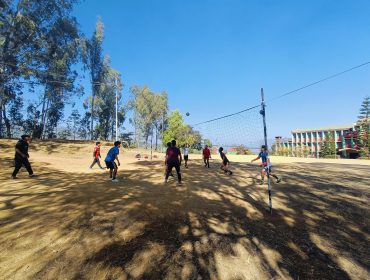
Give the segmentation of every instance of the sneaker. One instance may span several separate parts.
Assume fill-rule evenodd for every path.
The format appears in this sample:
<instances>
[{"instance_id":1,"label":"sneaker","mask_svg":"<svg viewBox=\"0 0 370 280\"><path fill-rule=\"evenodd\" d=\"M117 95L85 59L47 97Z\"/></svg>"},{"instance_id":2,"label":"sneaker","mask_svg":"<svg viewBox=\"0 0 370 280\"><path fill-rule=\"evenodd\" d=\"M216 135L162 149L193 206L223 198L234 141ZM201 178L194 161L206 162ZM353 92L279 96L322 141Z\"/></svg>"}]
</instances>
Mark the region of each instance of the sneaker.
<instances>
[{"instance_id":1,"label":"sneaker","mask_svg":"<svg viewBox=\"0 0 370 280\"><path fill-rule=\"evenodd\" d=\"M234 173L231 171L229 171L229 175L232 175Z\"/></svg>"},{"instance_id":2,"label":"sneaker","mask_svg":"<svg viewBox=\"0 0 370 280\"><path fill-rule=\"evenodd\" d=\"M36 175L32 174L31 175L30 173L29 178L36 177Z\"/></svg>"},{"instance_id":3,"label":"sneaker","mask_svg":"<svg viewBox=\"0 0 370 280\"><path fill-rule=\"evenodd\" d=\"M106 169L102 167L99 169L104 170Z\"/></svg>"},{"instance_id":4,"label":"sneaker","mask_svg":"<svg viewBox=\"0 0 370 280\"><path fill-rule=\"evenodd\" d=\"M282 180L282 178L278 178L276 182L276 183L280 183Z\"/></svg>"},{"instance_id":5,"label":"sneaker","mask_svg":"<svg viewBox=\"0 0 370 280\"><path fill-rule=\"evenodd\" d=\"M14 180L18 178L15 176L11 176L11 180L12 179Z\"/></svg>"},{"instance_id":6,"label":"sneaker","mask_svg":"<svg viewBox=\"0 0 370 280\"><path fill-rule=\"evenodd\" d=\"M168 180L165 180L164 182L165 184L168 183Z\"/></svg>"},{"instance_id":7,"label":"sneaker","mask_svg":"<svg viewBox=\"0 0 370 280\"><path fill-rule=\"evenodd\" d=\"M112 179L111 181L115 183L119 182L120 181L116 178L117 179Z\"/></svg>"},{"instance_id":8,"label":"sneaker","mask_svg":"<svg viewBox=\"0 0 370 280\"><path fill-rule=\"evenodd\" d=\"M264 180L261 180L260 185L263 185L264 184Z\"/></svg>"},{"instance_id":9,"label":"sneaker","mask_svg":"<svg viewBox=\"0 0 370 280\"><path fill-rule=\"evenodd\" d=\"M182 186L182 182L178 182L178 186Z\"/></svg>"}]
</instances>

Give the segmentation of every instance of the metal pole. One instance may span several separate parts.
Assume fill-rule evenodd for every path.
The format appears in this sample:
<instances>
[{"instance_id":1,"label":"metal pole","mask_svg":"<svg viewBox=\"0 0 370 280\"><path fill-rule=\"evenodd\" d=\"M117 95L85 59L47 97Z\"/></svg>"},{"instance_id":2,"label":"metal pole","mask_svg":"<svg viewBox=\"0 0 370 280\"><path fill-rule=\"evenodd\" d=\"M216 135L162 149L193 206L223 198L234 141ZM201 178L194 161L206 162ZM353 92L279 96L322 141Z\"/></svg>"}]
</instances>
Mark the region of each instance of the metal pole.
<instances>
[{"instance_id":1,"label":"metal pole","mask_svg":"<svg viewBox=\"0 0 370 280\"><path fill-rule=\"evenodd\" d=\"M267 140L267 132L266 121L265 110L264 93L263 88L261 88L261 100L262 98L261 106L261 110L260 112L263 117L264 133L264 142L267 149L268 149Z\"/></svg>"},{"instance_id":2,"label":"metal pole","mask_svg":"<svg viewBox=\"0 0 370 280\"><path fill-rule=\"evenodd\" d=\"M264 135L264 140L266 148L266 150L268 150L267 139L267 134L266 119L265 108L264 95L263 88L261 88L261 101L262 99L261 105L261 109L260 113L263 117ZM266 173L268 180L268 186L269 204L269 210L271 214L272 212L272 200L271 181L269 172L269 168L270 167L266 166Z\"/></svg>"},{"instance_id":3,"label":"metal pole","mask_svg":"<svg viewBox=\"0 0 370 280\"><path fill-rule=\"evenodd\" d=\"M115 140L118 141L118 88L117 75L115 78L115 87L116 91L115 89L116 97L116 109L115 120L116 118L115 123L115 127L116 131Z\"/></svg>"}]
</instances>

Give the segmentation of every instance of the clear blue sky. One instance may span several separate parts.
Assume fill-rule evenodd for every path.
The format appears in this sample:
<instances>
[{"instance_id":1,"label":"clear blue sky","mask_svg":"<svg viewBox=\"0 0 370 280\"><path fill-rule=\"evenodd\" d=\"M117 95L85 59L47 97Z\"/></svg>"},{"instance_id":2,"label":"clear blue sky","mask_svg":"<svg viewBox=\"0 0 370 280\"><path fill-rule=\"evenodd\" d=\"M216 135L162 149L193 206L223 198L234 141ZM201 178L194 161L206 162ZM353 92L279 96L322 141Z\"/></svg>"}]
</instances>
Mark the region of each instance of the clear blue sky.
<instances>
[{"instance_id":1,"label":"clear blue sky","mask_svg":"<svg viewBox=\"0 0 370 280\"><path fill-rule=\"evenodd\" d=\"M192 124L244 109L260 102L260 87L264 88L267 99L271 98L345 69L370 60L370 1L293 1L195 0L191 1L151 0L134 1L130 0L85 0L76 8L75 14L85 35L91 36L97 17L101 16L105 26L104 52L111 56L112 66L122 73L125 85L124 93L127 98L131 85L148 85L155 91L168 91L170 108L192 113L187 121ZM370 95L370 65L362 68L270 104L267 108L267 115L269 138L278 135L289 136L291 129L353 123L356 119L361 102L366 95Z\"/></svg>"}]
</instances>

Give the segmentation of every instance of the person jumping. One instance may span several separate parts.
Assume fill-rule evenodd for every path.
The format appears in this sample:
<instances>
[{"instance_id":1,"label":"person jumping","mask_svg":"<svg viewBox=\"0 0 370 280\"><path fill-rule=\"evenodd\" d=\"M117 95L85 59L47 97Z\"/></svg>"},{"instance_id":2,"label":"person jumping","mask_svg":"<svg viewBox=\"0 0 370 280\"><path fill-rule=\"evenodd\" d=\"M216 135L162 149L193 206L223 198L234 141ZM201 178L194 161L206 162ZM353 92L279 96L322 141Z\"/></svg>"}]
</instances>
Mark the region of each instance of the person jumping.
<instances>
[{"instance_id":1,"label":"person jumping","mask_svg":"<svg viewBox=\"0 0 370 280\"><path fill-rule=\"evenodd\" d=\"M234 173L228 169L230 169L230 163L227 157L226 158L226 154L223 151L223 147L220 147L219 150L220 155L222 160L222 164L220 168L220 169L224 171L225 175L227 172L227 174L231 175Z\"/></svg>"},{"instance_id":2,"label":"person jumping","mask_svg":"<svg viewBox=\"0 0 370 280\"><path fill-rule=\"evenodd\" d=\"M92 169L95 164L99 164L97 165L101 168L99 169L105 169L101 166L100 161L101 156L100 152L100 148L101 144L100 142L96 142L96 146L94 147L93 156L93 161L89 168Z\"/></svg>"},{"instance_id":3,"label":"person jumping","mask_svg":"<svg viewBox=\"0 0 370 280\"><path fill-rule=\"evenodd\" d=\"M176 146L176 141L172 139L171 145L172 145L167 151L166 157L166 161L168 166L165 178L165 183L169 182L168 181L168 177L169 177L173 167L175 167L177 173L178 179L178 184L182 186L182 181L180 168L182 159L181 151Z\"/></svg>"},{"instance_id":4,"label":"person jumping","mask_svg":"<svg viewBox=\"0 0 370 280\"><path fill-rule=\"evenodd\" d=\"M119 182L117 178L116 179L118 168L119 165L120 167L120 162L118 158L119 153L119 149L121 145L121 142L119 141L115 141L114 143L114 147L113 147L109 150L107 155L105 159L105 161L107 169L110 169L110 178L112 182ZM118 167L117 164L115 162L116 159L118 163Z\"/></svg>"},{"instance_id":5,"label":"person jumping","mask_svg":"<svg viewBox=\"0 0 370 280\"><path fill-rule=\"evenodd\" d=\"M203 157L204 163L205 165L203 166L210 168L209 161L209 160L211 157L211 153L209 147L208 149L208 145L205 145L205 148L203 150Z\"/></svg>"},{"instance_id":6,"label":"person jumping","mask_svg":"<svg viewBox=\"0 0 370 280\"><path fill-rule=\"evenodd\" d=\"M257 160L261 159L262 160L262 164L260 166L262 167L261 174L261 185L265 184L264 183L264 178L266 173L268 172L268 175L273 177L276 179L276 183L280 183L281 182L281 178L279 178L276 174L272 173L272 165L269 156L267 148L265 145L262 145L261 150L257 158L254 159L250 162L252 163Z\"/></svg>"}]
</instances>

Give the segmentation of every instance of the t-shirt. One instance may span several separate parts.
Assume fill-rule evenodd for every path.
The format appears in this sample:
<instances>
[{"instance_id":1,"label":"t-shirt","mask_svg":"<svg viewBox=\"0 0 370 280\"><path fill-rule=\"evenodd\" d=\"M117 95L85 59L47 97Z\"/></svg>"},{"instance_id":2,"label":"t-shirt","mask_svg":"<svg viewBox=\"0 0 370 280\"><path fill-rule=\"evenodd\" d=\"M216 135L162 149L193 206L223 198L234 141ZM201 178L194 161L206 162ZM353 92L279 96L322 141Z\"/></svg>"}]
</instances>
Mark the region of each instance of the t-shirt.
<instances>
[{"instance_id":1,"label":"t-shirt","mask_svg":"<svg viewBox=\"0 0 370 280\"><path fill-rule=\"evenodd\" d=\"M184 154L185 156L189 155L189 149L190 148L186 147L184 149Z\"/></svg>"},{"instance_id":2,"label":"t-shirt","mask_svg":"<svg viewBox=\"0 0 370 280\"><path fill-rule=\"evenodd\" d=\"M210 156L210 150L208 148L204 148L206 149L203 149L203 155L205 158L209 158Z\"/></svg>"},{"instance_id":3,"label":"t-shirt","mask_svg":"<svg viewBox=\"0 0 370 280\"><path fill-rule=\"evenodd\" d=\"M167 162L174 163L179 163L179 155L181 155L181 154L180 150L176 147L171 147L167 149Z\"/></svg>"},{"instance_id":4,"label":"t-shirt","mask_svg":"<svg viewBox=\"0 0 370 280\"><path fill-rule=\"evenodd\" d=\"M116 147L113 147L109 150L107 155L105 159L105 161L109 162L113 162L118 154L119 154L119 148L115 146Z\"/></svg>"},{"instance_id":5,"label":"t-shirt","mask_svg":"<svg viewBox=\"0 0 370 280\"><path fill-rule=\"evenodd\" d=\"M99 158L100 156L100 147L99 146L95 146L93 154L95 158Z\"/></svg>"},{"instance_id":6,"label":"t-shirt","mask_svg":"<svg viewBox=\"0 0 370 280\"><path fill-rule=\"evenodd\" d=\"M220 152L221 159L222 159L224 163L228 163L229 161L225 154L226 153Z\"/></svg>"},{"instance_id":7,"label":"t-shirt","mask_svg":"<svg viewBox=\"0 0 370 280\"><path fill-rule=\"evenodd\" d=\"M22 153L27 156L28 156L28 150L29 146L27 141L21 140L19 140L16 145L15 148L19 150ZM19 159L23 159L23 158L20 154L16 152L15 154L15 158Z\"/></svg>"},{"instance_id":8,"label":"t-shirt","mask_svg":"<svg viewBox=\"0 0 370 280\"><path fill-rule=\"evenodd\" d=\"M263 165L265 166L269 165L267 166L272 166L271 162L270 161L268 152L260 152L258 156L260 158L261 158Z\"/></svg>"}]
</instances>

